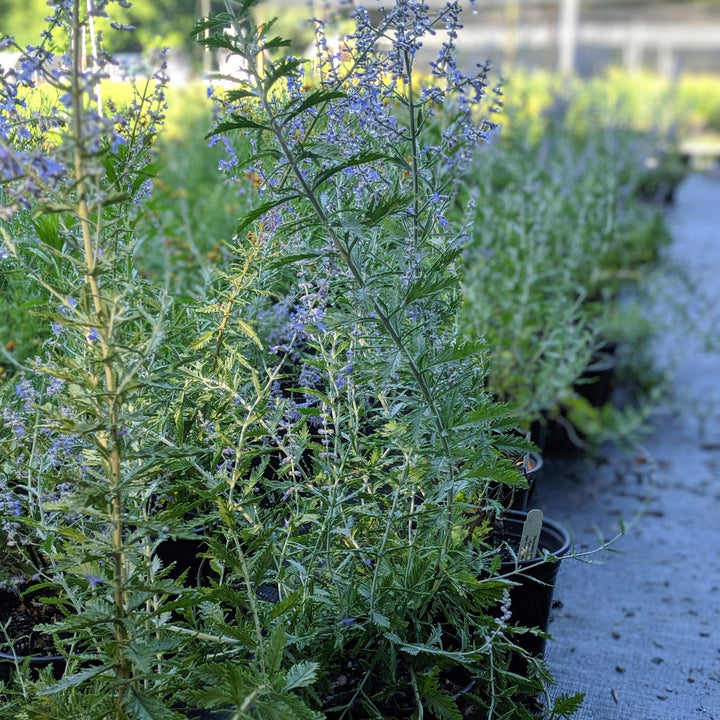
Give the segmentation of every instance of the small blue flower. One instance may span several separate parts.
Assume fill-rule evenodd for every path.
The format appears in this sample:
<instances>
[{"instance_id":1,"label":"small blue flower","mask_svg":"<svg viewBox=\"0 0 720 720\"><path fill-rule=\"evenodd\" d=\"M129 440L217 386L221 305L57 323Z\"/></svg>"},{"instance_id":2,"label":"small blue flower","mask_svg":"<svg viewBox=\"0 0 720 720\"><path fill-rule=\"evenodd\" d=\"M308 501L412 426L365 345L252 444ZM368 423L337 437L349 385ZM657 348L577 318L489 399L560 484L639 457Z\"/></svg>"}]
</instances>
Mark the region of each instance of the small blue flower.
<instances>
[{"instance_id":1,"label":"small blue flower","mask_svg":"<svg viewBox=\"0 0 720 720\"><path fill-rule=\"evenodd\" d=\"M87 573L86 572L85 576L89 583L92 590L95 590L98 584L102 584L104 581L100 578Z\"/></svg>"},{"instance_id":2,"label":"small blue flower","mask_svg":"<svg viewBox=\"0 0 720 720\"><path fill-rule=\"evenodd\" d=\"M121 146L128 144L125 138L117 133L114 133L111 139L111 153L116 154Z\"/></svg>"},{"instance_id":3,"label":"small blue flower","mask_svg":"<svg viewBox=\"0 0 720 720\"><path fill-rule=\"evenodd\" d=\"M47 391L48 396L55 396L61 391L65 384L65 382L62 378L53 377L50 381Z\"/></svg>"},{"instance_id":4,"label":"small blue flower","mask_svg":"<svg viewBox=\"0 0 720 720\"><path fill-rule=\"evenodd\" d=\"M24 380L21 382L16 384L15 388L16 394L19 399L24 400L27 404L35 401L38 397L39 393L32 385L29 380Z\"/></svg>"}]
</instances>

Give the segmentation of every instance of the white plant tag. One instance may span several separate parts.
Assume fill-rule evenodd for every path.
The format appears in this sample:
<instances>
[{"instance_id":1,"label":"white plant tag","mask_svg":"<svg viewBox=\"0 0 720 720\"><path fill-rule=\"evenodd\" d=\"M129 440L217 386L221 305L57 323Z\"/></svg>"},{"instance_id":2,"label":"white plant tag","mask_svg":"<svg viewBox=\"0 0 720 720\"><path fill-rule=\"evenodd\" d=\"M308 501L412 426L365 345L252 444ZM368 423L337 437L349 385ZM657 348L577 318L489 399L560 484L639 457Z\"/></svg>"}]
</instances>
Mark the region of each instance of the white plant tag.
<instances>
[{"instance_id":1,"label":"white plant tag","mask_svg":"<svg viewBox=\"0 0 720 720\"><path fill-rule=\"evenodd\" d=\"M537 556L537 549L542 527L543 515L542 511L538 509L534 509L528 512L526 520L524 524L518 552L518 561L534 560Z\"/></svg>"}]
</instances>

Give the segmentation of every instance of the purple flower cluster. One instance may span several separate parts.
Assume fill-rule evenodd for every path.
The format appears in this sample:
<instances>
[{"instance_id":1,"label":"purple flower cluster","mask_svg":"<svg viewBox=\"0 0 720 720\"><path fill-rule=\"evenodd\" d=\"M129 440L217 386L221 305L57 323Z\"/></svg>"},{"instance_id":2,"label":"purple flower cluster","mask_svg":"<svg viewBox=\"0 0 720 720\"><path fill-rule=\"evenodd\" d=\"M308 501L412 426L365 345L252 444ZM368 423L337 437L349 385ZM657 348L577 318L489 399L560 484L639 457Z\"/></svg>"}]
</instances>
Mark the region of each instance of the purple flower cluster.
<instances>
[{"instance_id":1,"label":"purple flower cluster","mask_svg":"<svg viewBox=\"0 0 720 720\"><path fill-rule=\"evenodd\" d=\"M13 538L20 528L19 523L14 518L20 517L22 510L21 502L15 493L0 482L0 529L7 537L7 544L14 544Z\"/></svg>"},{"instance_id":2,"label":"purple flower cluster","mask_svg":"<svg viewBox=\"0 0 720 720\"><path fill-rule=\"evenodd\" d=\"M224 139L227 155L223 167L233 175L242 165L262 199L252 231L279 257L287 256L275 294L281 299L260 318L269 349L278 356L274 404L284 412L280 426L290 434L294 424L308 424L320 462L331 461L352 433L342 426L354 412L354 422L364 413L375 417L354 395L356 388L401 398L400 403L410 403L414 394L431 407L449 383L446 363L416 369L452 345L453 318L460 291L455 261L467 237L464 227L454 227L452 209L467 166L478 144L487 141L496 126L483 115L490 67L483 64L468 72L457 63L456 41L462 26L460 3L452 0L436 11L421 0L398 0L377 15L359 7L354 13L355 30L337 42L326 24L316 19L316 65L322 85L307 81L303 67L271 65L270 77L283 77L270 92L268 80L251 74L223 106L229 122L219 125L213 144L237 127L252 146L246 161L236 156L237 143ZM421 68L428 36L441 35L442 44L427 68ZM239 38L238 45L252 67L254 38ZM338 411L349 395L354 397L350 412ZM434 433L443 421L429 413ZM297 276L288 278L288 267L294 268Z\"/></svg>"},{"instance_id":3,"label":"purple flower cluster","mask_svg":"<svg viewBox=\"0 0 720 720\"><path fill-rule=\"evenodd\" d=\"M324 320L327 307L330 284L328 279L330 275L309 278L305 268L301 264L298 273L298 281L296 287L299 297L294 298L289 293L279 302L274 305L271 313L270 350L276 354L288 354L292 360L297 360L297 349L311 338L324 335L327 329Z\"/></svg>"},{"instance_id":4,"label":"purple flower cluster","mask_svg":"<svg viewBox=\"0 0 720 720\"><path fill-rule=\"evenodd\" d=\"M46 114L31 113L23 96L27 89L36 87L41 80L53 80L61 75L56 66L56 55L46 47L49 35L42 45L35 47L19 48L12 38L4 38L0 45L3 49L14 48L21 51L22 55L13 68L0 68L0 174L10 203L3 203L2 215L7 220L18 207L30 208L32 199L42 193L56 188L66 171L64 163L54 155L49 154L42 148L42 139L59 131L64 125L64 113L57 108Z\"/></svg>"},{"instance_id":5,"label":"purple flower cluster","mask_svg":"<svg viewBox=\"0 0 720 720\"><path fill-rule=\"evenodd\" d=\"M28 431L26 424L26 419L18 412L7 407L4 407L2 414L4 428L10 429L13 435L18 438L24 437Z\"/></svg>"},{"instance_id":6,"label":"purple flower cluster","mask_svg":"<svg viewBox=\"0 0 720 720\"><path fill-rule=\"evenodd\" d=\"M103 108L95 92L111 59L99 48L97 57L85 57L86 69L74 68L72 56L55 52L54 35L57 30L67 33L73 3L54 2L54 11L40 45L20 48L11 37L0 40L0 48L14 48L21 56L13 68L0 68L0 179L5 197L0 212L3 219L10 219L18 210L29 209L37 205L65 203L74 189L74 149L79 143L86 159L88 173L99 178L103 176L101 157L107 153L116 154L124 147L123 167L134 168L138 166L136 155L147 153L147 143L136 137L138 125L129 119L144 115L144 139L151 142L164 118L165 103L164 88L167 81L165 57L161 55L159 71L153 76L157 84L154 95L134 103L126 110L118 112L110 102ZM44 111L30 109L24 98L28 90L42 86L57 91L58 103ZM90 16L107 17L107 6L114 1L122 7L129 7L127 0L95 0L90 7ZM82 108L74 108L72 77L77 79ZM73 136L72 116L79 113L81 120L80 138ZM118 181L125 190L134 184L128 173L120 173ZM108 192L106 188L95 198L87 197L89 203L102 201Z\"/></svg>"},{"instance_id":7,"label":"purple flower cluster","mask_svg":"<svg viewBox=\"0 0 720 720\"><path fill-rule=\"evenodd\" d=\"M26 379L16 384L15 388L17 397L23 401L25 410L30 411L41 394L36 390L29 380Z\"/></svg>"},{"instance_id":8,"label":"purple flower cluster","mask_svg":"<svg viewBox=\"0 0 720 720\"><path fill-rule=\"evenodd\" d=\"M309 92L302 65L287 77L286 100L272 99L269 107L283 119L285 140L294 162L282 153L265 164L256 159L265 155L258 137L252 137L255 160L246 172L256 180L261 195L277 196L292 175L291 163L311 187L317 187L326 213L331 215L352 209L356 214L381 205L398 187L397 169L402 160L389 166L385 158L370 159L370 154L383 147L390 156L414 145L415 163L423 163L425 176L440 186L449 172L457 176L464 171L478 144L489 140L496 125L479 113L479 105L486 100L489 65L478 65L474 73L466 74L457 65L455 44L461 24L461 6L457 0L448 3L439 11L431 12L428 5L420 0L397 0L375 24L365 7L354 11L355 30L339 42L331 40L324 22L315 19L316 61L325 89L343 91L320 106L304 106ZM457 241L446 215L449 197L422 183L413 188L420 196L418 209L434 221L436 234L448 236L448 243ZM436 115L444 117L440 141L434 144L420 143L418 127L411 128L400 107L411 100L415 112L422 107L426 117ZM417 90L417 56L425 37L441 33L446 35L439 52L428 68L433 82ZM227 156L220 162L224 171L233 171L240 164L233 142L223 137ZM240 105L225 102L223 110L230 115L242 109ZM339 174L331 170L341 162L343 166ZM319 184L318 177L333 178ZM307 152L310 147L321 149L316 153ZM212 137L211 143L219 141L220 135ZM302 106L302 112L292 110Z\"/></svg>"},{"instance_id":9,"label":"purple flower cluster","mask_svg":"<svg viewBox=\"0 0 720 720\"><path fill-rule=\"evenodd\" d=\"M34 452L41 460L41 466L49 468L74 465L81 466L81 444L77 435L64 429L65 419L59 419L64 415L70 420L73 415L64 413L62 392L66 385L64 379L49 376L45 382L40 382L35 378L21 378L14 386L14 399L8 396L4 403L0 424L0 458L3 452L3 445L7 444L8 457L14 455L19 466L26 466ZM43 363L36 357L36 368ZM60 417L53 418L54 407Z\"/></svg>"}]
</instances>

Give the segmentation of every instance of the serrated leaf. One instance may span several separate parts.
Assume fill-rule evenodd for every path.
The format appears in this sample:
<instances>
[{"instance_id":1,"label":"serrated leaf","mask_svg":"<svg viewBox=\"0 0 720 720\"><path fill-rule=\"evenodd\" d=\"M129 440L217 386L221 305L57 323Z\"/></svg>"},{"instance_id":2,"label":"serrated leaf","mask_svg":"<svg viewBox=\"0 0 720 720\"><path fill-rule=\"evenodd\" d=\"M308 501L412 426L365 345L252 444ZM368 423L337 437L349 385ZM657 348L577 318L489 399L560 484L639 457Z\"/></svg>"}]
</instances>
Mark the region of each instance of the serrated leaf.
<instances>
[{"instance_id":1,"label":"serrated leaf","mask_svg":"<svg viewBox=\"0 0 720 720\"><path fill-rule=\"evenodd\" d=\"M438 689L426 695L425 700L428 707L433 713L433 715L441 720L462 720L463 716L459 710L456 701L444 690Z\"/></svg>"},{"instance_id":2,"label":"serrated leaf","mask_svg":"<svg viewBox=\"0 0 720 720\"><path fill-rule=\"evenodd\" d=\"M227 13L219 13L209 18L207 18L200 20L195 23L190 31L190 37L203 34L206 30L223 29L232 22L232 17Z\"/></svg>"},{"instance_id":3,"label":"serrated leaf","mask_svg":"<svg viewBox=\"0 0 720 720\"><path fill-rule=\"evenodd\" d=\"M76 687L83 683L90 678L95 677L107 671L104 665L97 665L86 668L76 673L64 676L56 682L38 691L37 695L48 695L64 691L71 688Z\"/></svg>"},{"instance_id":4,"label":"serrated leaf","mask_svg":"<svg viewBox=\"0 0 720 720\"><path fill-rule=\"evenodd\" d=\"M454 278L441 275L432 274L423 275L423 276L411 284L404 299L404 303L410 303L418 299L429 297L455 285L456 281Z\"/></svg>"},{"instance_id":5,"label":"serrated leaf","mask_svg":"<svg viewBox=\"0 0 720 720\"><path fill-rule=\"evenodd\" d=\"M285 676L285 682L283 688L284 692L296 688L305 687L311 684L315 681L318 667L318 663L309 661L302 661L292 666L287 672Z\"/></svg>"},{"instance_id":6,"label":"serrated leaf","mask_svg":"<svg viewBox=\"0 0 720 720\"><path fill-rule=\"evenodd\" d=\"M380 202L372 207L363 217L363 222L370 227L374 226L382 219L387 216L397 212L401 212L405 210L411 202L410 198L401 195L397 195L384 202Z\"/></svg>"},{"instance_id":7,"label":"serrated leaf","mask_svg":"<svg viewBox=\"0 0 720 720\"><path fill-rule=\"evenodd\" d=\"M205 37L198 38L198 43L209 49L217 50L218 49L223 49L227 50L234 55L240 55L242 58L242 53L239 52L236 44L230 37L224 34L218 34Z\"/></svg>"},{"instance_id":8,"label":"serrated leaf","mask_svg":"<svg viewBox=\"0 0 720 720\"><path fill-rule=\"evenodd\" d=\"M215 339L215 330L211 330L204 333L194 340L189 346L189 350L195 350L200 349L208 345L211 341Z\"/></svg>"},{"instance_id":9,"label":"serrated leaf","mask_svg":"<svg viewBox=\"0 0 720 720\"><path fill-rule=\"evenodd\" d=\"M229 90L224 93L224 99L231 103L250 97L256 97L256 95L253 91L245 89L232 89L234 90Z\"/></svg>"},{"instance_id":10,"label":"serrated leaf","mask_svg":"<svg viewBox=\"0 0 720 720\"><path fill-rule=\"evenodd\" d=\"M266 644L266 651L268 667L268 674L273 678L279 671L285 654L286 634L285 629L283 625L277 625L273 630L270 637L269 643Z\"/></svg>"},{"instance_id":11,"label":"serrated leaf","mask_svg":"<svg viewBox=\"0 0 720 720\"><path fill-rule=\"evenodd\" d=\"M229 120L217 124L212 131L206 134L205 139L212 137L212 136L238 129L253 129L265 131L271 130L268 126L263 125L238 114L231 114Z\"/></svg>"},{"instance_id":12,"label":"serrated leaf","mask_svg":"<svg viewBox=\"0 0 720 720\"><path fill-rule=\"evenodd\" d=\"M428 368L447 363L455 363L478 354L481 350L477 343L469 342L458 342L455 346L446 348L441 351L431 358L428 358L423 364L424 367Z\"/></svg>"},{"instance_id":13,"label":"serrated leaf","mask_svg":"<svg viewBox=\"0 0 720 720\"><path fill-rule=\"evenodd\" d=\"M578 693L571 696L564 694L559 695L554 701L552 711L552 717L570 718L573 715L578 712L585 698L585 693Z\"/></svg>"},{"instance_id":14,"label":"serrated leaf","mask_svg":"<svg viewBox=\"0 0 720 720\"><path fill-rule=\"evenodd\" d=\"M125 705L131 711L130 715L134 716L140 720L179 720L183 717L166 706L166 705L150 695L135 689L132 687L126 697Z\"/></svg>"},{"instance_id":15,"label":"serrated leaf","mask_svg":"<svg viewBox=\"0 0 720 720\"><path fill-rule=\"evenodd\" d=\"M284 59L275 64L268 69L263 80L264 87L269 90L280 78L290 76L303 64L303 60L294 58L292 59Z\"/></svg>"},{"instance_id":16,"label":"serrated leaf","mask_svg":"<svg viewBox=\"0 0 720 720\"><path fill-rule=\"evenodd\" d=\"M245 321L239 318L235 320L240 331L244 334L258 346L262 351L263 345L260 339L253 328Z\"/></svg>"},{"instance_id":17,"label":"serrated leaf","mask_svg":"<svg viewBox=\"0 0 720 720\"><path fill-rule=\"evenodd\" d=\"M60 219L58 214L52 213L38 217L33 223L36 232L40 240L54 249L58 251L62 251L63 241L59 235Z\"/></svg>"},{"instance_id":18,"label":"serrated leaf","mask_svg":"<svg viewBox=\"0 0 720 720\"><path fill-rule=\"evenodd\" d=\"M234 232L238 235L247 227L256 220L271 210L287 202L289 202L300 197L298 194L291 194L262 204L250 211L246 213L237 226Z\"/></svg>"},{"instance_id":19,"label":"serrated leaf","mask_svg":"<svg viewBox=\"0 0 720 720\"><path fill-rule=\"evenodd\" d=\"M324 715L310 709L301 699L296 697L291 694L288 694L281 698L275 698L271 699L272 707L265 707L266 717L270 720L323 720Z\"/></svg>"},{"instance_id":20,"label":"serrated leaf","mask_svg":"<svg viewBox=\"0 0 720 720\"><path fill-rule=\"evenodd\" d=\"M295 117L304 111L315 106L338 98L345 97L346 93L339 91L334 91L330 92L322 89L311 93L296 107L284 117L283 124L286 124Z\"/></svg>"},{"instance_id":21,"label":"serrated leaf","mask_svg":"<svg viewBox=\"0 0 720 720\"><path fill-rule=\"evenodd\" d=\"M319 173L315 178L313 184L313 189L316 189L325 181L344 169L387 159L386 153L376 152L365 152L353 155L344 162L329 168Z\"/></svg>"},{"instance_id":22,"label":"serrated leaf","mask_svg":"<svg viewBox=\"0 0 720 720\"><path fill-rule=\"evenodd\" d=\"M292 42L290 39L285 39L279 36L277 36L267 41L262 45L264 50L280 48L281 47L287 47L291 46Z\"/></svg>"},{"instance_id":23,"label":"serrated leaf","mask_svg":"<svg viewBox=\"0 0 720 720\"><path fill-rule=\"evenodd\" d=\"M278 269L288 265L292 265L307 260L314 260L319 258L324 254L319 252L304 252L306 253L283 254L276 259L271 260L268 264L269 269Z\"/></svg>"},{"instance_id":24,"label":"serrated leaf","mask_svg":"<svg viewBox=\"0 0 720 720\"><path fill-rule=\"evenodd\" d=\"M234 528L235 522L234 514L228 504L223 498L218 498L218 510L220 518L225 525L230 528ZM228 552L228 556L235 558L236 557ZM217 548L213 547L213 551L217 554Z\"/></svg>"},{"instance_id":25,"label":"serrated leaf","mask_svg":"<svg viewBox=\"0 0 720 720\"><path fill-rule=\"evenodd\" d=\"M272 609L268 615L268 620L270 621L280 617L296 606L298 598L301 594L300 590L293 593L283 598L276 603L274 603Z\"/></svg>"},{"instance_id":26,"label":"serrated leaf","mask_svg":"<svg viewBox=\"0 0 720 720\"><path fill-rule=\"evenodd\" d=\"M510 410L508 406L503 404L494 403L492 404L485 404L480 406L471 412L465 414L461 423L454 426L459 429L466 426L471 426L481 421L499 418L506 418L510 414Z\"/></svg>"}]
</instances>

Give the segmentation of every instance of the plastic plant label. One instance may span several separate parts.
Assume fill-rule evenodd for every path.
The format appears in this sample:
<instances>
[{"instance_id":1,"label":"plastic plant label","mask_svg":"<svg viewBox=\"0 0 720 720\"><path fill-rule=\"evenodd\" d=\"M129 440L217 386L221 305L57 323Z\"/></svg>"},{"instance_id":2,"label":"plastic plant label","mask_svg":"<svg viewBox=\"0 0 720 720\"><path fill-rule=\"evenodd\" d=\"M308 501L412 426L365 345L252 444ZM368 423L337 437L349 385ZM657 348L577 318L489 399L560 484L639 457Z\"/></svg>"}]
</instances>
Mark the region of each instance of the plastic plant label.
<instances>
[{"instance_id":1,"label":"plastic plant label","mask_svg":"<svg viewBox=\"0 0 720 720\"><path fill-rule=\"evenodd\" d=\"M537 555L537 550L542 527L543 515L542 511L538 509L534 509L528 512L523 528L518 554L518 561L533 560Z\"/></svg>"}]
</instances>

